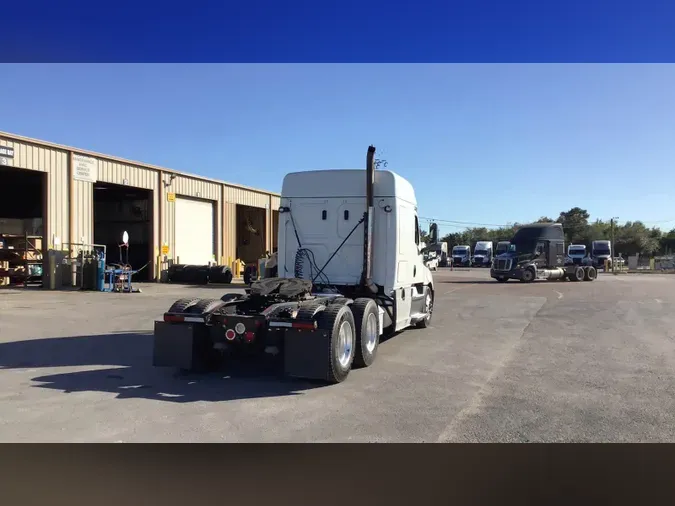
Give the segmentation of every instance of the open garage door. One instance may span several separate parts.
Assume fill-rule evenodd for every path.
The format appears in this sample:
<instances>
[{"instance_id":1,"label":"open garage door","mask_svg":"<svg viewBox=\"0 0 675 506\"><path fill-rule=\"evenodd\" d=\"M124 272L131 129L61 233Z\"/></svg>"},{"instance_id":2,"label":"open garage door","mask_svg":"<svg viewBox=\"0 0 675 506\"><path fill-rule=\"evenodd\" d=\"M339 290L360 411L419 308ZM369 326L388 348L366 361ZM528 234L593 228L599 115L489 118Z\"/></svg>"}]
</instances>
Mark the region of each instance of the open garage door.
<instances>
[{"instance_id":1,"label":"open garage door","mask_svg":"<svg viewBox=\"0 0 675 506\"><path fill-rule=\"evenodd\" d=\"M214 236L214 203L210 201L177 197L175 203L175 256L180 264L205 265L213 261L215 241Z\"/></svg>"}]
</instances>

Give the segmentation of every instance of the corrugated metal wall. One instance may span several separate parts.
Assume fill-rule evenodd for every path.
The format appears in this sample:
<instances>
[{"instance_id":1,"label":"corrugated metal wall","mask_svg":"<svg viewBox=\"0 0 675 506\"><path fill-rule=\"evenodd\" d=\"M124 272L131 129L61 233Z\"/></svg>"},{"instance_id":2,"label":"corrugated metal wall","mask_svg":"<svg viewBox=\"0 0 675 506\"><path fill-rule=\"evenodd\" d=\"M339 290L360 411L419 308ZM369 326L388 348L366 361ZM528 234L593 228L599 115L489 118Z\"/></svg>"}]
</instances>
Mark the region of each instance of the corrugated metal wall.
<instances>
[{"instance_id":1,"label":"corrugated metal wall","mask_svg":"<svg viewBox=\"0 0 675 506\"><path fill-rule=\"evenodd\" d=\"M7 165L19 168L38 171L47 173L47 187L48 199L44 227L47 238L46 244L51 246L54 236L58 237L62 242L69 242L69 215L68 208L69 196L68 177L69 157L68 152L0 137L0 145L14 148L14 158L7 160Z\"/></svg>"},{"instance_id":2,"label":"corrugated metal wall","mask_svg":"<svg viewBox=\"0 0 675 506\"><path fill-rule=\"evenodd\" d=\"M236 204L266 209L266 248L271 251L273 238L272 229L272 210L279 207L280 199L277 195L183 175L164 172L159 168L143 167L99 156L93 153L55 145L41 145L39 141L31 142L10 137L0 137L0 145L14 147L14 159L9 159L7 165L47 173L47 189L48 199L45 224L45 232L51 247L54 236L59 237L62 243L73 242L91 243L93 239L93 183L71 179L70 170L73 152L98 159L98 181L153 190L153 222L155 255L159 254L164 243L169 246L169 259L173 259L175 222L174 203L168 202L167 193L209 200L215 202L216 248L217 261L231 262L235 258L236 244ZM70 233L71 208L72 212L72 237Z\"/></svg>"}]
</instances>

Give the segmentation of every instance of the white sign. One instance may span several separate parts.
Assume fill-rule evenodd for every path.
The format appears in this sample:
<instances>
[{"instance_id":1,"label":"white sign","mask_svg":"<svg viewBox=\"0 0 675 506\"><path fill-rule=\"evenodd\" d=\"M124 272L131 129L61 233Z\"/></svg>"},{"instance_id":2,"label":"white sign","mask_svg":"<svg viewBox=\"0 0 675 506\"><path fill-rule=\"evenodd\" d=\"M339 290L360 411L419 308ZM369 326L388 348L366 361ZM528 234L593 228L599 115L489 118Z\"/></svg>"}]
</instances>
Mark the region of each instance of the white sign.
<instances>
[{"instance_id":1,"label":"white sign","mask_svg":"<svg viewBox=\"0 0 675 506\"><path fill-rule=\"evenodd\" d=\"M4 165L2 166L8 165L8 159L4 157L0 157L0 165Z\"/></svg>"},{"instance_id":2,"label":"white sign","mask_svg":"<svg viewBox=\"0 0 675 506\"><path fill-rule=\"evenodd\" d=\"M75 154L74 153L72 158L73 168L73 179L95 183L97 181L98 171L98 161L97 159Z\"/></svg>"}]
</instances>

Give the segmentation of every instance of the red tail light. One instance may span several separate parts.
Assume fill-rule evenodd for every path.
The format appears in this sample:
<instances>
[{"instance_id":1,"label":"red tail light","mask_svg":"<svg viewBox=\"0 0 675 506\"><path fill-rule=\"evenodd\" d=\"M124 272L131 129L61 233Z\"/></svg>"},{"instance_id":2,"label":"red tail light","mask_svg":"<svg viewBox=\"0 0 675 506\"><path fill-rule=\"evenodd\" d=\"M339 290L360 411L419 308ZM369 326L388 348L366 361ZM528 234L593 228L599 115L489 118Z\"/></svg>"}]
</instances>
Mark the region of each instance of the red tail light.
<instances>
[{"instance_id":1,"label":"red tail light","mask_svg":"<svg viewBox=\"0 0 675 506\"><path fill-rule=\"evenodd\" d=\"M184 322L184 316L180 315L173 315L165 314L164 317L164 322L171 323L180 323Z\"/></svg>"},{"instance_id":2,"label":"red tail light","mask_svg":"<svg viewBox=\"0 0 675 506\"><path fill-rule=\"evenodd\" d=\"M245 338L246 342L250 343L251 342L255 339L255 333L250 331L249 331L245 333Z\"/></svg>"},{"instance_id":3,"label":"red tail light","mask_svg":"<svg viewBox=\"0 0 675 506\"><path fill-rule=\"evenodd\" d=\"M236 335L235 331L232 329L228 329L225 334L225 336L227 340L231 341L235 339Z\"/></svg>"},{"instance_id":4,"label":"red tail light","mask_svg":"<svg viewBox=\"0 0 675 506\"><path fill-rule=\"evenodd\" d=\"M292 324L292 328L300 329L305 330L314 330L317 328L317 324L314 322L293 322Z\"/></svg>"}]
</instances>

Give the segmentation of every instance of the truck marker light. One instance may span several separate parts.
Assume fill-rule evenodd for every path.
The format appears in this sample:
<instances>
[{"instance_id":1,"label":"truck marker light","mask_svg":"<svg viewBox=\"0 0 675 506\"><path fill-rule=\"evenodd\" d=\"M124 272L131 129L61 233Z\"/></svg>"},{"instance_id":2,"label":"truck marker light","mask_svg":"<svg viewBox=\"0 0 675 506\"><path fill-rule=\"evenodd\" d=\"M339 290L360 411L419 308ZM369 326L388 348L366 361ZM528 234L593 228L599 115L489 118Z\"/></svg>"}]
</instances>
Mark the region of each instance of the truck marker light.
<instances>
[{"instance_id":1,"label":"truck marker light","mask_svg":"<svg viewBox=\"0 0 675 506\"><path fill-rule=\"evenodd\" d=\"M235 330L237 334L243 334L245 331L245 325L242 323L240 322L235 325Z\"/></svg>"},{"instance_id":2,"label":"truck marker light","mask_svg":"<svg viewBox=\"0 0 675 506\"><path fill-rule=\"evenodd\" d=\"M234 340L236 336L235 331L232 329L228 329L225 334L226 339L230 341Z\"/></svg>"},{"instance_id":3,"label":"truck marker light","mask_svg":"<svg viewBox=\"0 0 675 506\"><path fill-rule=\"evenodd\" d=\"M308 330L314 330L318 327L316 322L293 322L292 324L292 328Z\"/></svg>"},{"instance_id":4,"label":"truck marker light","mask_svg":"<svg viewBox=\"0 0 675 506\"><path fill-rule=\"evenodd\" d=\"M255 338L255 333L250 331L248 331L247 333L246 331L245 338L246 342L252 342Z\"/></svg>"}]
</instances>

